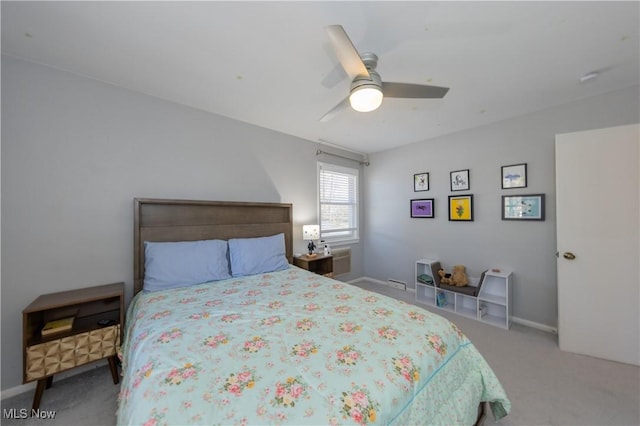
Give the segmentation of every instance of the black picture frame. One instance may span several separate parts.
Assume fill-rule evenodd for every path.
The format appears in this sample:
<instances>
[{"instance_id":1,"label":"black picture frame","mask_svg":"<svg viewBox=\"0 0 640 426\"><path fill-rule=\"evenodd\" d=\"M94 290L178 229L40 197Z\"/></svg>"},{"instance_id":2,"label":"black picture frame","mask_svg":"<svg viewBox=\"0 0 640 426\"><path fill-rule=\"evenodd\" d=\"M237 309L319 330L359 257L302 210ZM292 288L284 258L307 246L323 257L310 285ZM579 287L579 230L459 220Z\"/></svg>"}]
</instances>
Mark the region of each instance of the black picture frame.
<instances>
[{"instance_id":1,"label":"black picture frame","mask_svg":"<svg viewBox=\"0 0 640 426\"><path fill-rule=\"evenodd\" d=\"M502 220L545 221L545 194L527 194L525 195L502 195L501 202Z\"/></svg>"},{"instance_id":2,"label":"black picture frame","mask_svg":"<svg viewBox=\"0 0 640 426\"><path fill-rule=\"evenodd\" d=\"M434 218L434 198L428 198L426 199L414 199L410 200L410 218Z\"/></svg>"},{"instance_id":3,"label":"black picture frame","mask_svg":"<svg viewBox=\"0 0 640 426\"><path fill-rule=\"evenodd\" d=\"M468 222L474 220L473 207L473 194L467 194L465 195L453 195L448 197L449 201L449 221L453 221L457 222L464 221Z\"/></svg>"},{"instance_id":4,"label":"black picture frame","mask_svg":"<svg viewBox=\"0 0 640 426\"><path fill-rule=\"evenodd\" d=\"M461 191L470 190L470 182L469 169L463 169L465 170L450 171L450 187L452 192L457 191Z\"/></svg>"},{"instance_id":5,"label":"black picture frame","mask_svg":"<svg viewBox=\"0 0 640 426\"><path fill-rule=\"evenodd\" d=\"M424 172L420 173L414 174L414 192L428 191L429 189L429 173L427 172Z\"/></svg>"},{"instance_id":6,"label":"black picture frame","mask_svg":"<svg viewBox=\"0 0 640 426\"><path fill-rule=\"evenodd\" d=\"M502 189L523 188L527 187L527 163L521 163L519 164L515 164L503 166L501 168L501 181Z\"/></svg>"}]
</instances>

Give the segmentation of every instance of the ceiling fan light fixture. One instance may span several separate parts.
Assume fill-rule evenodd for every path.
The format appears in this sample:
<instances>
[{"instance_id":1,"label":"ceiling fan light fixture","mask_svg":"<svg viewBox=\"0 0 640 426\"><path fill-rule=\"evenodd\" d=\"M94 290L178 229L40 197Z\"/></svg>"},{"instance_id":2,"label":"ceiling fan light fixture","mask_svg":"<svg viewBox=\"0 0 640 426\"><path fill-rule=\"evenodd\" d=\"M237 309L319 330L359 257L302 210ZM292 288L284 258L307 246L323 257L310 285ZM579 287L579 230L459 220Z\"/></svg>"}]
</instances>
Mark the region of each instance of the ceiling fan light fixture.
<instances>
[{"instance_id":1,"label":"ceiling fan light fixture","mask_svg":"<svg viewBox=\"0 0 640 426\"><path fill-rule=\"evenodd\" d=\"M373 111L381 105L383 97L392 98L433 99L443 98L449 89L445 87L404 83L382 82L380 75L375 71L378 61L377 55L371 52L359 53L341 25L331 25L326 27L327 34L339 61L347 75L352 79L348 100L345 98L332 109L321 117L320 121L325 122L350 105L353 110L360 112L368 112Z\"/></svg>"},{"instance_id":2,"label":"ceiling fan light fixture","mask_svg":"<svg viewBox=\"0 0 640 426\"><path fill-rule=\"evenodd\" d=\"M359 112L369 112L375 110L381 105L383 98L383 94L379 86L374 84L366 84L353 88L349 97L350 104L353 109Z\"/></svg>"}]
</instances>

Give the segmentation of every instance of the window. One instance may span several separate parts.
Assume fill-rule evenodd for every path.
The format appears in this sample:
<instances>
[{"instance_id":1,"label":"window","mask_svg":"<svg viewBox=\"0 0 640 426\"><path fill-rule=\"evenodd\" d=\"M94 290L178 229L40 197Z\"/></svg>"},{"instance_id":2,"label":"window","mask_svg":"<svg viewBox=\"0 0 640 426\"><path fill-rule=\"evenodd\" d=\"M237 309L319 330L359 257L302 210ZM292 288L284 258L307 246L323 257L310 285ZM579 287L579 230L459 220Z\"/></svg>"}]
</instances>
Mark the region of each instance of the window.
<instances>
[{"instance_id":1,"label":"window","mask_svg":"<svg viewBox=\"0 0 640 426\"><path fill-rule=\"evenodd\" d=\"M320 238L329 241L358 240L358 230L358 181L359 169L344 167L318 162L319 197Z\"/></svg>"}]
</instances>

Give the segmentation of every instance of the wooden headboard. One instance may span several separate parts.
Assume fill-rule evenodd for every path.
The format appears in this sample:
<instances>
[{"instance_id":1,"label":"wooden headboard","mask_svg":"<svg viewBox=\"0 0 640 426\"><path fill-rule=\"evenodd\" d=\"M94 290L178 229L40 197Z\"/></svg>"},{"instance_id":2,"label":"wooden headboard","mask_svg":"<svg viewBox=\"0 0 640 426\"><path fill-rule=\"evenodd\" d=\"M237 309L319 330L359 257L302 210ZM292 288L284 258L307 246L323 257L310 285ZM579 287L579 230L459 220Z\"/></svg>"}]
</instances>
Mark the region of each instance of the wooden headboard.
<instances>
[{"instance_id":1,"label":"wooden headboard","mask_svg":"<svg viewBox=\"0 0 640 426\"><path fill-rule=\"evenodd\" d=\"M262 237L285 233L286 254L290 264L293 259L292 237L293 233L292 204L235 202L157 199L134 198L134 295L143 289L145 257L144 242L194 241L199 240Z\"/></svg>"}]
</instances>

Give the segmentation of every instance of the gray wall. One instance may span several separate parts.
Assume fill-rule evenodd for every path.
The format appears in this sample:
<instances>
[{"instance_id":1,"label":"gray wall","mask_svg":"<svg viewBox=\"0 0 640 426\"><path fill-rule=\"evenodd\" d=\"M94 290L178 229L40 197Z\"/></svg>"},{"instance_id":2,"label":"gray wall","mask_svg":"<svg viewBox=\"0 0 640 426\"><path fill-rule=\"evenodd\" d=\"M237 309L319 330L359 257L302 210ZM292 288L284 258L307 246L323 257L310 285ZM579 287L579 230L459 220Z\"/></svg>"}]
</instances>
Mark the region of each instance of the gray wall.
<instances>
[{"instance_id":1,"label":"gray wall","mask_svg":"<svg viewBox=\"0 0 640 426\"><path fill-rule=\"evenodd\" d=\"M371 155L371 166L365 169L365 223L364 270L368 277L383 280L394 278L408 282L409 286L415 288L414 266L416 260L425 257L439 259L449 270L453 264L465 264L470 275L479 276L484 269L495 266L512 269L514 273L514 317L556 328L557 312L555 206L555 134L635 123L639 120L638 86L628 89L454 134ZM546 193L546 220L541 222L501 221L501 195ZM448 222L448 195L473 193L474 222ZM500 176L501 166L527 162L528 188L502 190ZM414 198L435 198L435 219L413 219L409 217L409 200ZM449 172L461 169L470 169L470 191L451 193L449 183ZM429 192L413 192L413 173L430 172L431 185ZM585 200L586 204L599 201L595 193L593 200Z\"/></svg>"},{"instance_id":2,"label":"gray wall","mask_svg":"<svg viewBox=\"0 0 640 426\"><path fill-rule=\"evenodd\" d=\"M145 197L245 201L285 202L294 204L294 250L302 253L306 247L301 230L302 224L317 223L316 144L296 138L157 99L120 88L2 55L2 269L1 276L2 390L21 384L22 357L21 353L22 309L40 294L118 281L126 282L127 302L132 296L133 197ZM353 272L339 278L346 281L363 275L361 243L353 246ZM332 163L332 158L325 156L321 160Z\"/></svg>"},{"instance_id":3,"label":"gray wall","mask_svg":"<svg viewBox=\"0 0 640 426\"><path fill-rule=\"evenodd\" d=\"M294 203L294 250L305 251L301 225L317 221L316 202L316 144L3 55L2 60L2 270L1 274L2 390L21 384L21 311L39 294L117 281L127 283L127 301L131 298L133 209L133 197L283 202ZM370 167L364 167L361 243L353 245L353 271L339 279L346 281L363 275L382 280L396 277L413 285L414 260L435 255L447 266L463 262L473 275L494 264L515 270L515 316L555 327L557 315L555 261L554 134L638 122L638 87L476 129L372 155ZM540 223L501 222L499 206L500 194L518 192L500 190L500 165L528 162L529 192L547 193L547 221ZM471 223L450 223L446 220L449 171L467 168L471 169L471 191L474 195L475 221ZM436 219L409 219L409 199L425 197L436 198ZM413 173L430 171L431 191L413 193ZM337 159L322 155L321 161L340 163Z\"/></svg>"}]
</instances>

